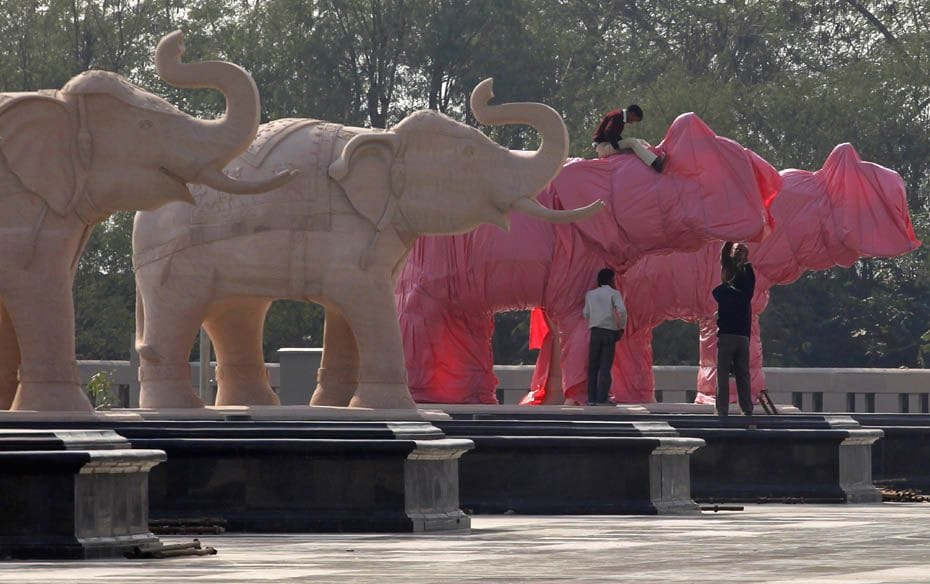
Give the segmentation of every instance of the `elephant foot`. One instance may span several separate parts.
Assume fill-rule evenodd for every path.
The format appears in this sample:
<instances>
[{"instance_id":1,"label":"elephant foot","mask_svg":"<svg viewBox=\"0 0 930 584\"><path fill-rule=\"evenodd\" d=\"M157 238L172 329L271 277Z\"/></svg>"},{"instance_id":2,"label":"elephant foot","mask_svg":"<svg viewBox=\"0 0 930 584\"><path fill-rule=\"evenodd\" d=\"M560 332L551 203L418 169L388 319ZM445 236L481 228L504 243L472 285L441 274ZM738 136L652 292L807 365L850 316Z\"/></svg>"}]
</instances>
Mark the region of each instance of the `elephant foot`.
<instances>
[{"instance_id":1,"label":"elephant foot","mask_svg":"<svg viewBox=\"0 0 930 584\"><path fill-rule=\"evenodd\" d=\"M354 407L378 409L416 409L416 404L412 398L406 384L393 384L359 383L354 396L349 403L349 407Z\"/></svg>"},{"instance_id":2,"label":"elephant foot","mask_svg":"<svg viewBox=\"0 0 930 584\"><path fill-rule=\"evenodd\" d=\"M15 398L18 386L17 372L15 370L11 376L1 376L6 378L0 378L0 410L6 410L10 409Z\"/></svg>"},{"instance_id":3,"label":"elephant foot","mask_svg":"<svg viewBox=\"0 0 930 584\"><path fill-rule=\"evenodd\" d=\"M20 384L12 403L11 410L60 411L91 412L95 409L78 384L55 382L46 383L38 382L25 382Z\"/></svg>"},{"instance_id":4,"label":"elephant foot","mask_svg":"<svg viewBox=\"0 0 930 584\"><path fill-rule=\"evenodd\" d=\"M239 406L262 405L281 405L280 400L271 387L263 384L225 384L221 383L218 388L217 392L215 405L220 406Z\"/></svg>"},{"instance_id":5,"label":"elephant foot","mask_svg":"<svg viewBox=\"0 0 930 584\"><path fill-rule=\"evenodd\" d=\"M205 404L194 391L191 385L191 371L189 363L184 362L168 363L148 363L143 361L139 369L139 378L141 383L140 394L140 408L202 408Z\"/></svg>"},{"instance_id":6,"label":"elephant foot","mask_svg":"<svg viewBox=\"0 0 930 584\"><path fill-rule=\"evenodd\" d=\"M325 383L321 380L311 396L310 405L319 406L347 407L356 391L357 387L356 383L347 384L335 383Z\"/></svg>"},{"instance_id":7,"label":"elephant foot","mask_svg":"<svg viewBox=\"0 0 930 584\"><path fill-rule=\"evenodd\" d=\"M194 391L189 382L173 382L163 381L161 382L143 382L140 391L140 407L150 409L179 408L204 408L204 403Z\"/></svg>"},{"instance_id":8,"label":"elephant foot","mask_svg":"<svg viewBox=\"0 0 930 584\"><path fill-rule=\"evenodd\" d=\"M215 404L219 406L279 405L280 400L271 387L268 381L268 372L263 362L258 364L219 364L216 369L216 376L218 387Z\"/></svg>"}]
</instances>

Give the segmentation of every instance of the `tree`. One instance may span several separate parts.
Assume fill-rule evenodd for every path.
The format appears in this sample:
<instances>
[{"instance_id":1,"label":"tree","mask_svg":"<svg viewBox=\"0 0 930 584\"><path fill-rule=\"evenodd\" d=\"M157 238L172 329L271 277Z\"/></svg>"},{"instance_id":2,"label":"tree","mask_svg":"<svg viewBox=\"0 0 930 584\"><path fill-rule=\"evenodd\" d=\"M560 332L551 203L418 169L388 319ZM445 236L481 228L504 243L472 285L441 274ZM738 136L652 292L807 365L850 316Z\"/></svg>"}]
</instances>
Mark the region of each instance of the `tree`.
<instances>
[{"instance_id":1,"label":"tree","mask_svg":"<svg viewBox=\"0 0 930 584\"><path fill-rule=\"evenodd\" d=\"M467 100L477 81L493 76L498 101L541 101L554 107L564 116L571 138L571 156L591 156L590 136L604 111L639 102L647 116L630 134L656 143L679 113L695 111L720 134L734 138L780 168L818 169L835 144L851 141L865 158L899 171L906 180L911 211L919 236L930 234L930 7L924 0L734 0L726 3L701 0L611 0L599 3L576 0L6 0L0 4L0 92L61 87L71 76L90 67L117 71L196 116L220 116L225 104L218 92L182 90L161 83L150 58L159 36L177 28L185 29L188 60L218 58L236 62L252 72L263 100L262 121L288 117L311 117L354 125L389 127L417 108L433 108L473 124ZM789 287L776 288L762 321L768 364L920 366L930 356L930 263L921 249L901 259L860 261L853 268L810 274ZM83 357L125 357L133 325L128 216L116 216L95 231L77 273L78 351ZM270 311L266 328L266 358L273 359L277 347L319 344L323 317L317 306L277 302ZM501 362L528 362L534 356L525 346L526 313L517 312L496 317L495 352ZM655 334L656 363L677 363L695 356L683 345L692 328L671 324ZM528 126L481 128L510 148L534 148L539 138Z\"/></svg>"}]
</instances>

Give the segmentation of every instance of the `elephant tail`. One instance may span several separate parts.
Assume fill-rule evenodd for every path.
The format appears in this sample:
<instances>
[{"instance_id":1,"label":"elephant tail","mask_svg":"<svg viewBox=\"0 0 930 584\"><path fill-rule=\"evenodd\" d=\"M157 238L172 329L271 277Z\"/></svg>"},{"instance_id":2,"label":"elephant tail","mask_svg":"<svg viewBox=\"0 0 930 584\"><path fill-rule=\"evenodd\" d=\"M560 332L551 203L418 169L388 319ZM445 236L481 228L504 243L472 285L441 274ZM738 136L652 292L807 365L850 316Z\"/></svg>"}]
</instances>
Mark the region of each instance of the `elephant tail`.
<instances>
[{"instance_id":1,"label":"elephant tail","mask_svg":"<svg viewBox=\"0 0 930 584\"><path fill-rule=\"evenodd\" d=\"M145 318L144 303L137 283L136 290L136 306L135 310L136 328L136 333L135 346L140 358L150 362L158 362L162 359L154 348L144 344L144 328Z\"/></svg>"}]
</instances>

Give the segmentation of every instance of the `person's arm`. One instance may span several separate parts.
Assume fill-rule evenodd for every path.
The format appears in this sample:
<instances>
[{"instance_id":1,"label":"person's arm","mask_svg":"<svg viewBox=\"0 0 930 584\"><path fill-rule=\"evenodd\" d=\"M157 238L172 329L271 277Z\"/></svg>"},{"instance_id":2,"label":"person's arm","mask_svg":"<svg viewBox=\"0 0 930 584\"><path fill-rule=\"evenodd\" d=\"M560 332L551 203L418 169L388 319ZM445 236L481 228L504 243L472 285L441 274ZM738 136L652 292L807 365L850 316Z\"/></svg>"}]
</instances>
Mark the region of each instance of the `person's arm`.
<instances>
[{"instance_id":1,"label":"person's arm","mask_svg":"<svg viewBox=\"0 0 930 584\"><path fill-rule=\"evenodd\" d=\"M617 290L612 297L613 306L614 308L618 327L620 331L624 331L627 325L628 315L622 296Z\"/></svg>"},{"instance_id":2,"label":"person's arm","mask_svg":"<svg viewBox=\"0 0 930 584\"><path fill-rule=\"evenodd\" d=\"M734 246L734 242L727 241L723 245L721 251L721 266L725 267L732 262L732 251Z\"/></svg>"},{"instance_id":3,"label":"person's arm","mask_svg":"<svg viewBox=\"0 0 930 584\"><path fill-rule=\"evenodd\" d=\"M590 316L589 300L589 296L586 294L585 298L585 302L583 310L583 317L587 320L589 320Z\"/></svg>"}]
</instances>

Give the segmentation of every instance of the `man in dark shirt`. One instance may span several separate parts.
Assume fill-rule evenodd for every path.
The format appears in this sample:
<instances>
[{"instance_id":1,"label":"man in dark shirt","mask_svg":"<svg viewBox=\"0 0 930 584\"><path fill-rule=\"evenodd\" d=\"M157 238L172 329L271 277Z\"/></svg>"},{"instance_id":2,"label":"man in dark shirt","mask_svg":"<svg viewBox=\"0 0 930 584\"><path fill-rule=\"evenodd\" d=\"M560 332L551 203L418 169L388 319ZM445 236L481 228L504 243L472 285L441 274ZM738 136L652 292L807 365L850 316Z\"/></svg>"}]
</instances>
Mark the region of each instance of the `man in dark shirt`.
<instances>
[{"instance_id":1,"label":"man in dark shirt","mask_svg":"<svg viewBox=\"0 0 930 584\"><path fill-rule=\"evenodd\" d=\"M659 157L647 149L649 145L646 141L638 139L623 139L622 134L626 124L632 124L640 122L643 117L643 111L638 105L632 104L626 108L613 110L607 113L600 123L593 136L593 146L599 158L604 158L619 153L623 150L633 150L641 160L658 172L662 172L666 157Z\"/></svg>"},{"instance_id":2,"label":"man in dark shirt","mask_svg":"<svg viewBox=\"0 0 930 584\"><path fill-rule=\"evenodd\" d=\"M718 304L717 323L718 327L717 384L716 407L719 416L727 416L729 406L729 375L732 366L735 376L739 405L744 415L752 415L753 407L750 382L749 345L752 317L751 306L755 285L755 278L752 266L748 261L748 247L744 244L725 242L721 252L721 284L713 290L713 295Z\"/></svg>"}]
</instances>

